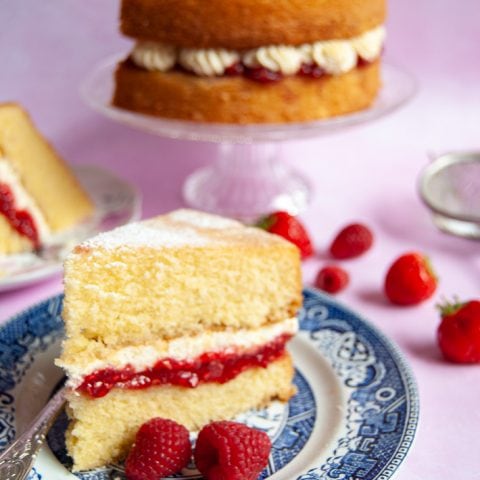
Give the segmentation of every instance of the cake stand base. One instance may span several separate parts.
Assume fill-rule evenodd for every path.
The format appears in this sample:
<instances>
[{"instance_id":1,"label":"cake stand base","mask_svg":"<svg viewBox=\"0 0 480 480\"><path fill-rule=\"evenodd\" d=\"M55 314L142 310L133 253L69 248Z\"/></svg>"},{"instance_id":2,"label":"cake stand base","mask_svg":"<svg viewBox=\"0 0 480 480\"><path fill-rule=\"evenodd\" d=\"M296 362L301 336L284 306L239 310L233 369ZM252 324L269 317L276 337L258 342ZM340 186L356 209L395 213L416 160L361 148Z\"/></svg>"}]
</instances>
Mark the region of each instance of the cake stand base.
<instances>
[{"instance_id":1,"label":"cake stand base","mask_svg":"<svg viewBox=\"0 0 480 480\"><path fill-rule=\"evenodd\" d=\"M240 219L244 221L250 221L276 210L283 210L296 215L310 203L312 189L305 178L280 161L280 143L274 143L249 143L245 144L221 143L217 145L218 157L212 165L198 170L189 176L183 186L183 197L188 206L197 209Z\"/></svg>"}]
</instances>

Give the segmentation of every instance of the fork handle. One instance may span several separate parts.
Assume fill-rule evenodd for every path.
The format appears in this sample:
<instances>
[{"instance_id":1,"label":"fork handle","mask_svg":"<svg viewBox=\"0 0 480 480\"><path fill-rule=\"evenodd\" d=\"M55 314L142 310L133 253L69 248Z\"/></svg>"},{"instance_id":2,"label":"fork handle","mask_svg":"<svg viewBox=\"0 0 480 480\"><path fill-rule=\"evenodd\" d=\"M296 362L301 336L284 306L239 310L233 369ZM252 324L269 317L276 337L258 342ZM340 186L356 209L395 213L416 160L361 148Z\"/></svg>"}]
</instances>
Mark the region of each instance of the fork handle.
<instances>
[{"instance_id":1,"label":"fork handle","mask_svg":"<svg viewBox=\"0 0 480 480\"><path fill-rule=\"evenodd\" d=\"M5 480L25 480L30 472L38 452L45 440L46 435L53 422L65 404L65 395L66 387L62 387L50 400L23 434L4 451L0 456L0 479Z\"/></svg>"}]
</instances>

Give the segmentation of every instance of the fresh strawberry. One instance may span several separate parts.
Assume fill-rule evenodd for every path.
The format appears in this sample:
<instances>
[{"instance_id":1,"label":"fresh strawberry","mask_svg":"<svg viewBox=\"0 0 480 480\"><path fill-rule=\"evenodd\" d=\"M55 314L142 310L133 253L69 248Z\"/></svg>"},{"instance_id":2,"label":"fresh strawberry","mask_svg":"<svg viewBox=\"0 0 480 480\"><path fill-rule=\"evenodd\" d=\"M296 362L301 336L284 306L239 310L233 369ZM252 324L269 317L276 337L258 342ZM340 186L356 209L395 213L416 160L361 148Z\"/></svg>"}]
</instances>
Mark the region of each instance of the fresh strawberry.
<instances>
[{"instance_id":1,"label":"fresh strawberry","mask_svg":"<svg viewBox=\"0 0 480 480\"><path fill-rule=\"evenodd\" d=\"M337 234L330 247L330 252L333 257L337 259L347 259L357 257L369 250L373 243L373 235L369 228L362 224L354 223L345 227Z\"/></svg>"},{"instance_id":2,"label":"fresh strawberry","mask_svg":"<svg viewBox=\"0 0 480 480\"><path fill-rule=\"evenodd\" d=\"M243 424L229 421L222 421L209 424L200 431L195 448L194 457L196 465L206 480L256 480L268 461L271 445L269 437L263 432L250 428Z\"/></svg>"},{"instance_id":3,"label":"fresh strawberry","mask_svg":"<svg viewBox=\"0 0 480 480\"><path fill-rule=\"evenodd\" d=\"M435 291L437 286L437 279L427 258L420 253L412 252L400 256L391 266L386 276L384 288L386 296L392 303L400 305L416 305L431 297Z\"/></svg>"},{"instance_id":4,"label":"fresh strawberry","mask_svg":"<svg viewBox=\"0 0 480 480\"><path fill-rule=\"evenodd\" d=\"M187 465L191 457L191 447L188 430L183 426L171 420L160 418L154 418L143 424L137 433L135 443L130 452L125 464L125 472L128 480L156 480L178 472Z\"/></svg>"},{"instance_id":5,"label":"fresh strawberry","mask_svg":"<svg viewBox=\"0 0 480 480\"><path fill-rule=\"evenodd\" d=\"M448 304L440 307L442 319L437 332L437 338L440 349L447 360L457 363L480 363L480 301L476 300L472 300L465 303Z\"/></svg>"},{"instance_id":6,"label":"fresh strawberry","mask_svg":"<svg viewBox=\"0 0 480 480\"><path fill-rule=\"evenodd\" d=\"M342 268L338 266L331 265L323 268L318 272L315 282L315 286L320 289L330 293L334 294L341 291L348 285L349 281L349 274Z\"/></svg>"},{"instance_id":7,"label":"fresh strawberry","mask_svg":"<svg viewBox=\"0 0 480 480\"><path fill-rule=\"evenodd\" d=\"M297 246L300 250L302 259L309 257L313 254L313 245L305 228L297 217L293 216L286 212L282 211L278 211L262 218L257 222L256 226L265 230L283 237Z\"/></svg>"}]
</instances>

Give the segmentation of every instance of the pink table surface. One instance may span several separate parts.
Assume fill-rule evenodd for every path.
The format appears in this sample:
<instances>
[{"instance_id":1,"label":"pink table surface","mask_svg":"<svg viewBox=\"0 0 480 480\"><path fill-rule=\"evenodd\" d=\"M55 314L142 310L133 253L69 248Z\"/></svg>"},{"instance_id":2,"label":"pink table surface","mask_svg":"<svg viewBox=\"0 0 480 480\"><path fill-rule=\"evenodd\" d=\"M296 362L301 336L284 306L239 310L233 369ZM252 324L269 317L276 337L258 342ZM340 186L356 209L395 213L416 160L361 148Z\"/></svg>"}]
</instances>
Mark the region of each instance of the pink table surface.
<instances>
[{"instance_id":1,"label":"pink table surface","mask_svg":"<svg viewBox=\"0 0 480 480\"><path fill-rule=\"evenodd\" d=\"M441 296L457 294L466 299L480 296L480 243L447 236L435 230L415 191L418 173L428 162L428 154L456 150L480 149L480 33L477 0L454 2L450 0L391 0L386 59L415 73L421 88L416 98L403 110L380 121L326 138L284 144L283 151L286 159L308 175L316 189L315 199L303 216L315 241L318 255L304 264L305 283L310 285L317 270L329 260L325 252L337 228L352 220L363 220L372 227L376 235L375 248L363 258L343 263L351 274L351 286L338 298L365 316L397 342L415 372L421 396L421 419L417 437L413 448L397 475L398 480L480 479L479 435L480 431L480 372L477 366L454 366L442 361L435 343L435 334L438 318L434 306ZM99 164L113 170L136 185L143 193L143 213L146 217L182 206L180 191L182 181L194 168L208 164L215 149L213 145L166 140L119 125L99 116L84 105L78 94L79 83L98 61L111 54L126 50L130 43L117 33L117 0L2 0L0 10L0 101L18 100L27 107L42 130L72 164ZM440 278L440 286L434 299L416 308L397 308L386 304L381 292L384 273L395 256L412 249L428 252ZM61 277L57 277L36 285L0 295L0 322L25 308L62 290Z\"/></svg>"}]
</instances>

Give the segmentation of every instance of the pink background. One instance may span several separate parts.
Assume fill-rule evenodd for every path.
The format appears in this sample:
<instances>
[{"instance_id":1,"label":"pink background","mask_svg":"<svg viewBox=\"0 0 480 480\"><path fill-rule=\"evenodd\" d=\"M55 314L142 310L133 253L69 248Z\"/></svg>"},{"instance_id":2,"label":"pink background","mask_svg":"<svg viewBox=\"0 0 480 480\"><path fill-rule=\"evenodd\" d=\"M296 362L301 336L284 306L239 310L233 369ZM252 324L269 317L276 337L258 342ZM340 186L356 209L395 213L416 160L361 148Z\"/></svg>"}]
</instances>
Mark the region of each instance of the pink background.
<instances>
[{"instance_id":1,"label":"pink background","mask_svg":"<svg viewBox=\"0 0 480 480\"><path fill-rule=\"evenodd\" d=\"M310 284L317 270L328 261L325 251L334 233L350 220L362 220L372 227L376 235L376 247L363 258L343 263L351 274L351 286L338 298L369 319L397 342L412 366L419 384L421 399L421 420L414 447L396 477L400 480L480 479L480 374L478 366L454 366L442 361L434 341L438 318L434 305L442 297L457 294L464 299L478 297L480 281L480 244L448 236L435 230L416 192L417 176L431 153L480 148L480 34L478 0L391 0L390 7L386 60L414 72L420 86L419 94L407 107L395 114L372 124L326 138L285 144L283 151L285 158L309 176L316 187L316 196L303 217L315 241L318 253L316 258L305 263L305 284ZM78 93L79 84L97 62L110 54L127 50L130 43L117 34L117 0L2 0L0 10L0 101L17 100L26 106L43 132L72 164L97 164L113 170L136 185L143 193L145 218L181 206L180 189L184 177L195 168L208 164L215 147L211 145L166 140L119 125L99 116L83 104ZM438 293L433 300L414 308L392 307L385 302L381 290L384 274L389 264L398 255L413 248L428 253L440 278ZM62 290L61 279L57 277L34 286L0 295L0 321Z\"/></svg>"}]
</instances>

